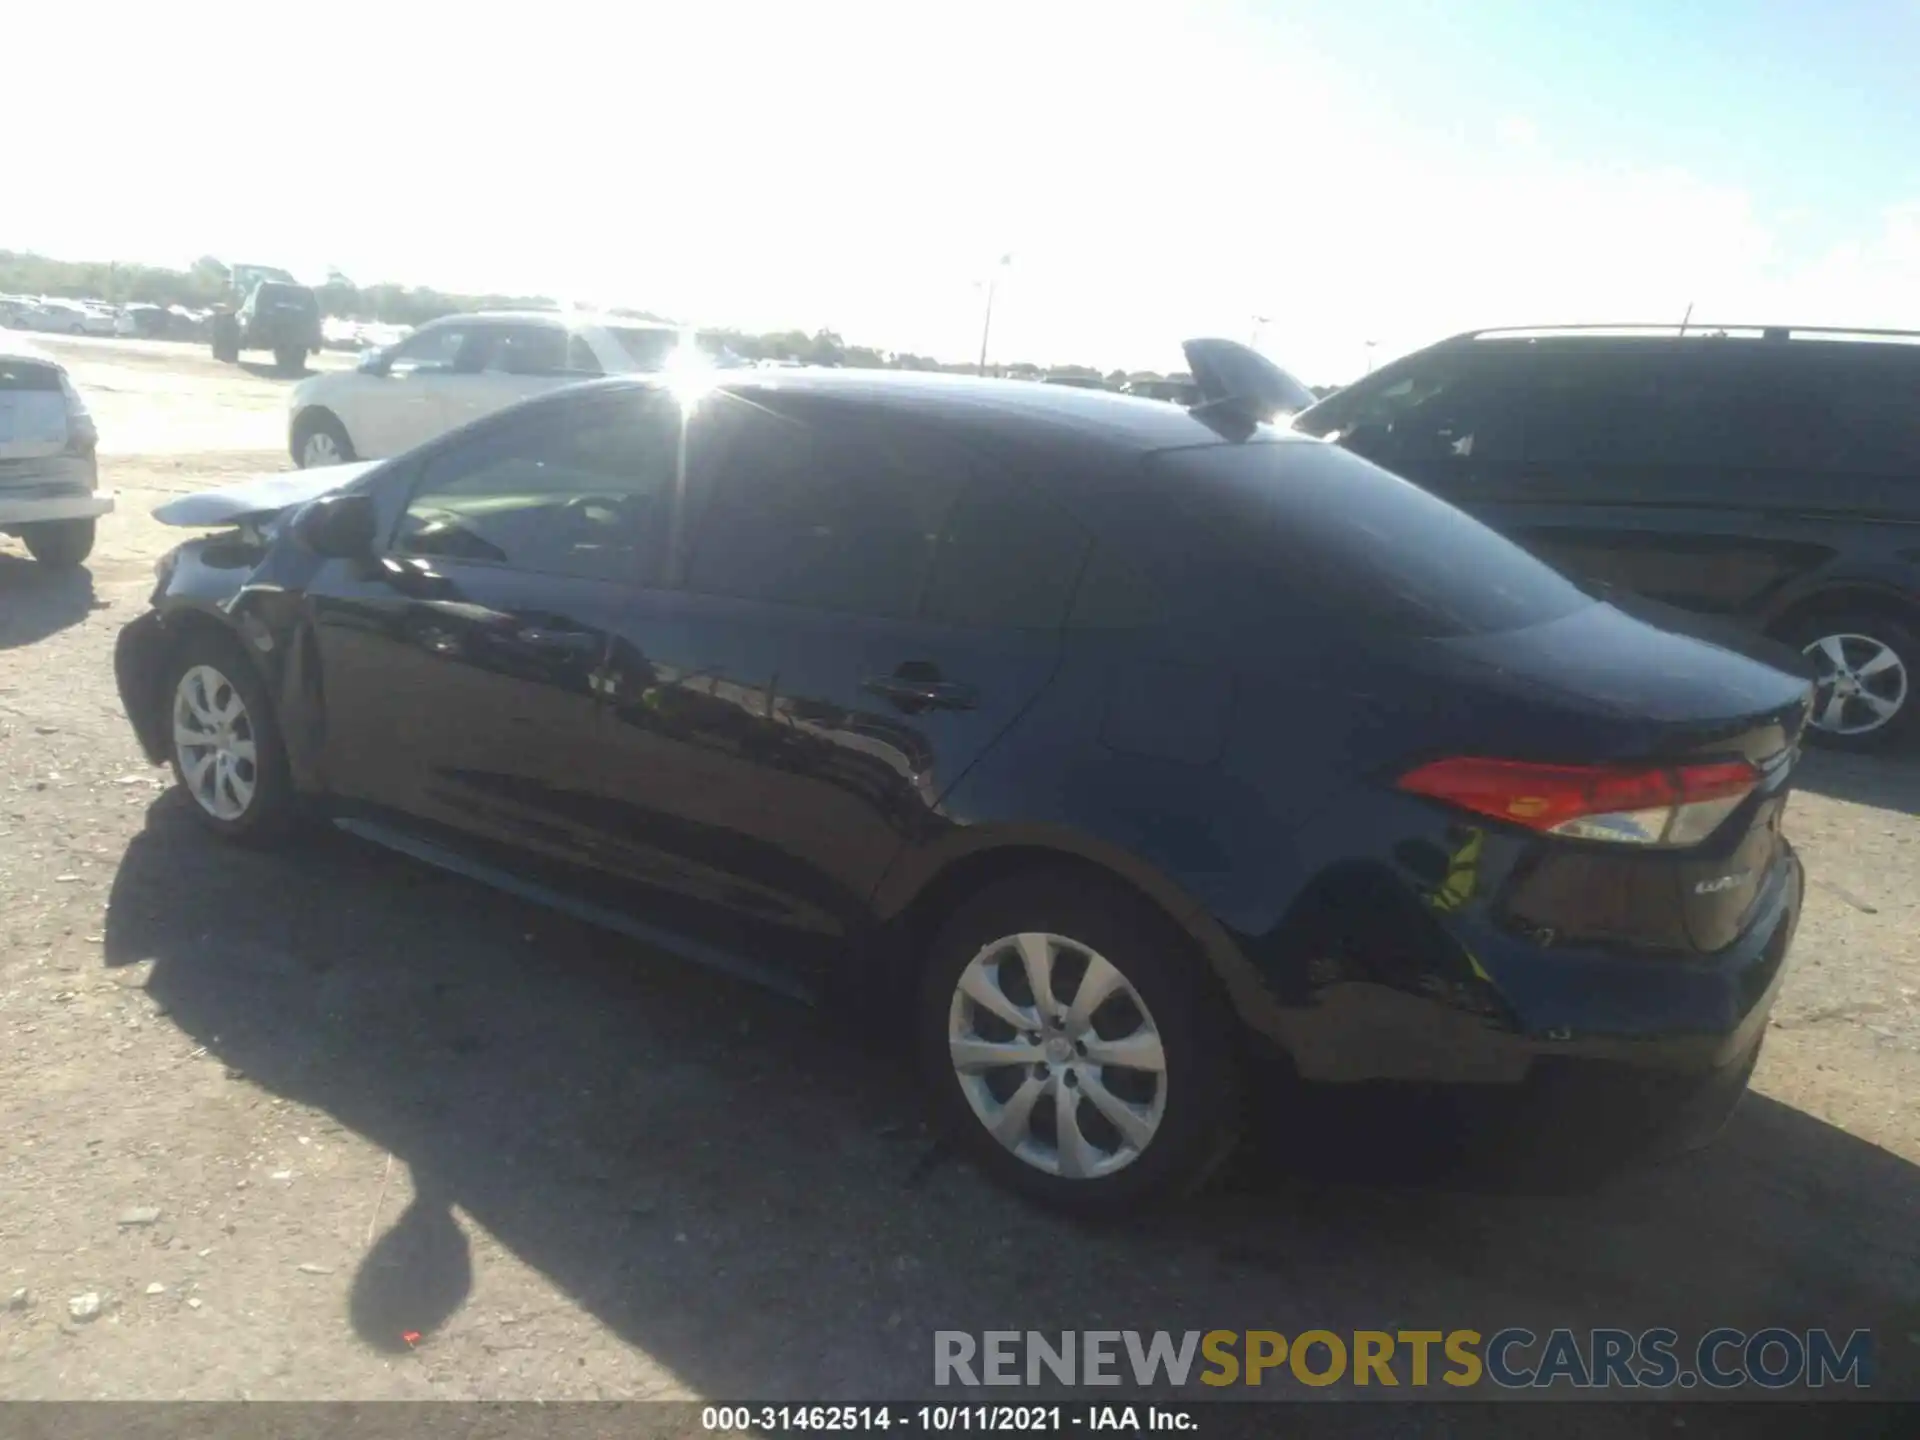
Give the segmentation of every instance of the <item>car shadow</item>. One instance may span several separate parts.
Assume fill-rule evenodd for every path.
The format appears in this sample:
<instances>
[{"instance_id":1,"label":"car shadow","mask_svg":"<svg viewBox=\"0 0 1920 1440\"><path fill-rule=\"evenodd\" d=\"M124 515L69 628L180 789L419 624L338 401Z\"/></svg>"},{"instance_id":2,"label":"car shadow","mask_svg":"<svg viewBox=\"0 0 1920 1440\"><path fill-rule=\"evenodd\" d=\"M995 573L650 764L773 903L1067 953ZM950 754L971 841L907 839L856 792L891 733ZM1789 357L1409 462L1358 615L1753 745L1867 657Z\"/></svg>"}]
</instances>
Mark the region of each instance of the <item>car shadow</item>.
<instances>
[{"instance_id":1,"label":"car shadow","mask_svg":"<svg viewBox=\"0 0 1920 1440\"><path fill-rule=\"evenodd\" d=\"M1003 1195L927 1138L918 1097L894 1060L853 1042L831 1018L326 831L277 856L204 839L175 793L156 801L116 872L104 940L109 968L151 961L145 987L175 1027L271 1093L324 1112L404 1165L415 1195L360 1259L341 1324L385 1352L455 1334L476 1282L463 1214L617 1336L705 1396L831 1401L933 1395L934 1330L1241 1329L1664 1326L1695 1336L1716 1325L1871 1327L1879 1339L1879 1394L1915 1394L1920 1168L1788 1106L1752 1096L1711 1151L1571 1197L1417 1183L1362 1183L1269 1144L1223 1188L1181 1209L1110 1227L1077 1226ZM1365 1154L1397 1143L1390 1130L1356 1129L1345 1149Z\"/></svg>"},{"instance_id":2,"label":"car shadow","mask_svg":"<svg viewBox=\"0 0 1920 1440\"><path fill-rule=\"evenodd\" d=\"M1871 755L1856 755L1824 750L1811 750L1803 757L1795 776L1796 788L1851 803L1920 816L1920 755L1912 752Z\"/></svg>"},{"instance_id":3,"label":"car shadow","mask_svg":"<svg viewBox=\"0 0 1920 1440\"><path fill-rule=\"evenodd\" d=\"M96 604L93 575L85 566L57 570L40 564L29 557L0 553L0 650L30 645L83 621Z\"/></svg>"},{"instance_id":4,"label":"car shadow","mask_svg":"<svg viewBox=\"0 0 1920 1440\"><path fill-rule=\"evenodd\" d=\"M238 363L238 368L257 378L268 380L292 382L306 377L314 372L304 363L296 370L285 370L276 363L259 362L242 359Z\"/></svg>"}]
</instances>

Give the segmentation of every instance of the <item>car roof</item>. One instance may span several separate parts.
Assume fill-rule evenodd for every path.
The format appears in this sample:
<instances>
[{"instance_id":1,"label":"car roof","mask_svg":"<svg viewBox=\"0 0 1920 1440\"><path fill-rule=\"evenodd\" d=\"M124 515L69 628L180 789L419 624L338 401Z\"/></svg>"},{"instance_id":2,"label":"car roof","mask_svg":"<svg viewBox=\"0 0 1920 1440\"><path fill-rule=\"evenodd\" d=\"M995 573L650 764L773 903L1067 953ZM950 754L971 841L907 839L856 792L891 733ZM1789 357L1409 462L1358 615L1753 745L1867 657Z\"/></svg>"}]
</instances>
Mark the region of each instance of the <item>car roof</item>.
<instances>
[{"instance_id":1,"label":"car roof","mask_svg":"<svg viewBox=\"0 0 1920 1440\"><path fill-rule=\"evenodd\" d=\"M812 397L979 434L984 431L1015 441L1088 445L1133 454L1222 443L1222 431L1187 409L1159 400L1037 381L976 377L940 372L802 367L789 369L728 369L720 372L716 390L746 398L790 396ZM624 377L601 384L658 388L663 382L653 377ZM1256 432L1264 438L1291 438L1263 425Z\"/></svg>"}]
</instances>

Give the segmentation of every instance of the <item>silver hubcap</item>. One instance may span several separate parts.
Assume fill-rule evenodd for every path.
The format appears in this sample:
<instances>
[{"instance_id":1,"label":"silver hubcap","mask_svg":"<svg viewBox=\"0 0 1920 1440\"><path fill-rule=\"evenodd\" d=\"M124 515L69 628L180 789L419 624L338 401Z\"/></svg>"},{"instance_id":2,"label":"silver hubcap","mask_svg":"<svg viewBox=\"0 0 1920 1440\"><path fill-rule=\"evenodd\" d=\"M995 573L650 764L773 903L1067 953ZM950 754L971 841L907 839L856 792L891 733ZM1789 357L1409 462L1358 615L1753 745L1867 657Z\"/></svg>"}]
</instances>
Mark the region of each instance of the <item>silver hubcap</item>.
<instances>
[{"instance_id":1,"label":"silver hubcap","mask_svg":"<svg viewBox=\"0 0 1920 1440\"><path fill-rule=\"evenodd\" d=\"M177 685L173 705L174 744L185 787L199 806L215 818L231 821L244 815L255 793L257 779L255 738L251 719L237 689L214 666L200 665L185 671Z\"/></svg>"},{"instance_id":2,"label":"silver hubcap","mask_svg":"<svg viewBox=\"0 0 1920 1440\"><path fill-rule=\"evenodd\" d=\"M1891 722L1908 700L1908 672L1899 655L1883 642L1869 636L1843 633L1824 636L1805 647L1805 653L1814 660L1818 671L1813 716L1815 727L1828 733L1851 736L1875 732Z\"/></svg>"},{"instance_id":3,"label":"silver hubcap","mask_svg":"<svg viewBox=\"0 0 1920 1440\"><path fill-rule=\"evenodd\" d=\"M959 977L949 1009L949 1048L955 1076L974 1114L1001 1145L1037 1170L1072 1179L1097 1178L1120 1170L1144 1153L1164 1118L1167 1089L1166 1062L1160 1036L1143 999L1116 967L1091 949L1058 935L1021 932L983 946Z\"/></svg>"},{"instance_id":4,"label":"silver hubcap","mask_svg":"<svg viewBox=\"0 0 1920 1440\"><path fill-rule=\"evenodd\" d=\"M341 463L342 457L337 443L329 433L317 432L308 436L303 444L302 459L303 468L322 467Z\"/></svg>"}]
</instances>

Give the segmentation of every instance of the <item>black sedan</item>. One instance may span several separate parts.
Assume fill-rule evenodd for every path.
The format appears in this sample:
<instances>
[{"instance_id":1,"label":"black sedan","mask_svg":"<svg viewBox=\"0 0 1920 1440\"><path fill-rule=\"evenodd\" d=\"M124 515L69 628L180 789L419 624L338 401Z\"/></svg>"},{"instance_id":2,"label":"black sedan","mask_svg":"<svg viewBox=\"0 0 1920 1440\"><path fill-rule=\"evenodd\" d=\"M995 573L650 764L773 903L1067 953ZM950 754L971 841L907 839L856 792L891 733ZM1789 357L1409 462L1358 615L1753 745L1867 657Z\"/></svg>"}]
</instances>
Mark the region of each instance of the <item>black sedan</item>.
<instances>
[{"instance_id":1,"label":"black sedan","mask_svg":"<svg viewBox=\"0 0 1920 1440\"><path fill-rule=\"evenodd\" d=\"M1219 394L1222 369L1195 366L1213 397L1192 408L1060 387L897 373L762 371L593 383L538 399L379 464L299 474L174 501L161 518L212 528L165 559L151 610L122 631L116 665L127 712L152 761L172 765L200 821L236 841L277 839L304 815L800 994L860 994L913 1036L938 1113L978 1164L1033 1197L1080 1211L1112 1211L1194 1186L1227 1151L1263 1072L1320 1087L1410 1082L1472 1097L1515 1143L1679 1147L1710 1138L1745 1088L1784 969L1804 882L1780 821L1809 709L1809 684L1756 656L1650 624L1596 598L1450 505L1334 446L1272 429L1253 395Z\"/></svg>"}]
</instances>

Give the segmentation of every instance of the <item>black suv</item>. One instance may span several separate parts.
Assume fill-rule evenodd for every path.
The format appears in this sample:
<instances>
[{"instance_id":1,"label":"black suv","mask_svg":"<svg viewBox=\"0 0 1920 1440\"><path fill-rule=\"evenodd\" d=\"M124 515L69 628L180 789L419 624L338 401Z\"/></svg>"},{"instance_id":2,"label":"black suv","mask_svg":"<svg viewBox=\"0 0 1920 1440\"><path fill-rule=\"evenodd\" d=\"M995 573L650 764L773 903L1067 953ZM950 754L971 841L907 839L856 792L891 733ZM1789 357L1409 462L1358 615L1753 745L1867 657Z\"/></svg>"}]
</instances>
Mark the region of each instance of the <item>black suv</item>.
<instances>
[{"instance_id":1,"label":"black suv","mask_svg":"<svg viewBox=\"0 0 1920 1440\"><path fill-rule=\"evenodd\" d=\"M1481 330L1452 338L1390 364L1297 417L1294 427L1337 442L1469 510L1577 577L1733 621L1804 650L1819 678L1813 732L1827 743L1853 749L1880 747L1916 731L1915 675L1920 672L1920 334L1761 327L1676 334L1673 326Z\"/></svg>"},{"instance_id":2,"label":"black suv","mask_svg":"<svg viewBox=\"0 0 1920 1440\"><path fill-rule=\"evenodd\" d=\"M237 362L243 350L270 350L280 370L296 374L303 370L307 356L320 352L323 337L322 322L317 297L310 287L270 280L258 283L235 314L216 316L211 348L215 359L228 363Z\"/></svg>"}]
</instances>

